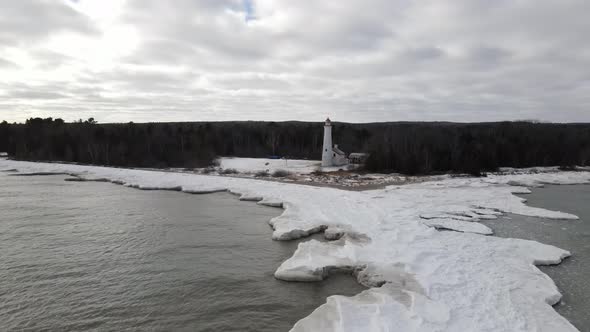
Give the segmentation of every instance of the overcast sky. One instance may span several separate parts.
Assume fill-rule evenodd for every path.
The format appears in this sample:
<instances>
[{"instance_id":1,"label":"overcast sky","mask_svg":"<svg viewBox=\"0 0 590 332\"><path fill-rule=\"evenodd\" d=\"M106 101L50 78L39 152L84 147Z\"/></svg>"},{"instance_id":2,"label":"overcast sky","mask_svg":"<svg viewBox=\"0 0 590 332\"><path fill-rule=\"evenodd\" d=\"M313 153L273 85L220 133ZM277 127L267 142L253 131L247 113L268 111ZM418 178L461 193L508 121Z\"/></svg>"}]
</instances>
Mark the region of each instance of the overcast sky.
<instances>
[{"instance_id":1,"label":"overcast sky","mask_svg":"<svg viewBox=\"0 0 590 332\"><path fill-rule=\"evenodd\" d=\"M0 4L0 120L21 121L31 116L61 117L67 121L93 116L98 122L228 120L293 120L320 121L328 115L335 120L353 122L435 120L458 121L482 121L528 119L561 122L590 121L590 0L325 0L2 0Z\"/></svg>"}]
</instances>

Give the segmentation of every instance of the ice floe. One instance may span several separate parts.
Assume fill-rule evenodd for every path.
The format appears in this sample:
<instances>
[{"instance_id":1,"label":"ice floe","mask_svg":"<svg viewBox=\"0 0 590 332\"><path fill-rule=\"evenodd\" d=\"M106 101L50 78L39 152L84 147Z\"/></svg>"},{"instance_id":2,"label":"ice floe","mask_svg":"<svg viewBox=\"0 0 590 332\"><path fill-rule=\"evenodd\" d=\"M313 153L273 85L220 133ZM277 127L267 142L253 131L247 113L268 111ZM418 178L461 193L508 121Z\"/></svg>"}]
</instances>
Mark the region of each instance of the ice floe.
<instances>
[{"instance_id":1,"label":"ice floe","mask_svg":"<svg viewBox=\"0 0 590 332\"><path fill-rule=\"evenodd\" d=\"M312 240L299 244L292 257L281 264L275 272L277 278L296 281L312 281L324 279L337 270L353 272L358 281L372 288L352 297L334 296L293 327L295 331L576 331L575 327L553 310L552 305L558 302L561 296L554 282L534 265L556 264L571 254L566 250L532 241L487 236L491 231L477 221L496 217L505 212L550 218L575 219L575 215L526 206L523 199L513 194L529 192L525 186L537 186L547 183L589 183L589 172L516 172L479 178L457 178L445 177L435 181L388 187L378 190L359 192L250 179L61 164L34 163L0 160L0 169L17 169L23 173L41 172L74 174L81 179L100 179L144 190L161 189L198 193L226 191L239 195L240 199L283 208L283 213L269 221L275 240L288 240L323 231L333 241L323 242ZM441 228L454 231L437 231Z\"/></svg>"}]
</instances>

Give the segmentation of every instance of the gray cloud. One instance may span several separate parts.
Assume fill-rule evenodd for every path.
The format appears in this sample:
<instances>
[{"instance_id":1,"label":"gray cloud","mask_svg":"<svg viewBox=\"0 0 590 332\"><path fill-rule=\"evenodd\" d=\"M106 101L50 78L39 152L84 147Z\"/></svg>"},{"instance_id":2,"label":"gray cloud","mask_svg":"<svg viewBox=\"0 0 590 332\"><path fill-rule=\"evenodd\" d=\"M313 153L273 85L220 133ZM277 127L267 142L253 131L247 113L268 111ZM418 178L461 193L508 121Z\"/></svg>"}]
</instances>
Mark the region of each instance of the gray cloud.
<instances>
[{"instance_id":1,"label":"gray cloud","mask_svg":"<svg viewBox=\"0 0 590 332\"><path fill-rule=\"evenodd\" d=\"M57 92L45 91L39 91L35 89L29 90L22 90L10 91L8 95L9 98L22 99L30 100L31 99L40 99L44 100L51 99L57 99L66 98L67 96L63 94Z\"/></svg>"},{"instance_id":2,"label":"gray cloud","mask_svg":"<svg viewBox=\"0 0 590 332\"><path fill-rule=\"evenodd\" d=\"M153 0L126 0L117 19L102 24L58 1L25 0L0 4L0 60L0 73L12 78L0 87L4 93L0 108L0 119L21 120L23 114L39 113L73 119L88 115L102 121L173 121L250 119L319 121L327 114L341 121L444 120L455 121L505 120L531 118L552 121L590 121L590 46L585 32L590 31L590 21L586 17L590 4L583 0L561 2L528 0L518 1L429 0L417 2L380 0L332 2L310 0L292 1L253 0L252 13L243 0L179 0L172 2ZM131 51L96 64L81 56L66 56L58 50L46 48L43 43L51 36L64 31L74 31L100 43L110 25L134 29L139 37ZM9 64L14 62L2 48L15 46L34 60L34 76ZM18 83L38 88L33 93Z\"/></svg>"},{"instance_id":3,"label":"gray cloud","mask_svg":"<svg viewBox=\"0 0 590 332\"><path fill-rule=\"evenodd\" d=\"M97 34L98 31L87 18L75 11L64 3L59 1L37 0L19 0L17 1L4 1L0 2L0 42L5 45L8 44L25 44L41 40L56 32L63 31L74 31L86 34Z\"/></svg>"},{"instance_id":4,"label":"gray cloud","mask_svg":"<svg viewBox=\"0 0 590 332\"><path fill-rule=\"evenodd\" d=\"M10 61L0 58L0 69L1 67L14 68L18 66L14 63L15 62Z\"/></svg>"}]
</instances>

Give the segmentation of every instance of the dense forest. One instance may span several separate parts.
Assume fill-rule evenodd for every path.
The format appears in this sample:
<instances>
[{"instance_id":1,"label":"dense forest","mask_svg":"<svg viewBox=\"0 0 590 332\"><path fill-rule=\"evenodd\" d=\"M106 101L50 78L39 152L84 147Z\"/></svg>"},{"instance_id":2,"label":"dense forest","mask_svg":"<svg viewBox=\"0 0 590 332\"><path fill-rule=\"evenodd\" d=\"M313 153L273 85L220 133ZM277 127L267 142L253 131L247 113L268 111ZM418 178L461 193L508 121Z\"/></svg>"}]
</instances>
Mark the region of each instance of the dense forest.
<instances>
[{"instance_id":1,"label":"dense forest","mask_svg":"<svg viewBox=\"0 0 590 332\"><path fill-rule=\"evenodd\" d=\"M31 118L23 124L10 124L4 121L0 125L0 149L16 159L76 162L100 165L150 167L202 167L211 164L216 156L262 157L277 156L302 159L320 159L323 135L323 122L220 122L99 124L93 119L71 123L58 119ZM399 172L407 174L425 174L443 172L464 172L477 175L503 167L559 166L590 165L590 124L559 124L519 122L473 123L419 122L356 124L334 123L333 140L346 152L366 152L371 153L365 168L373 172Z\"/></svg>"}]
</instances>

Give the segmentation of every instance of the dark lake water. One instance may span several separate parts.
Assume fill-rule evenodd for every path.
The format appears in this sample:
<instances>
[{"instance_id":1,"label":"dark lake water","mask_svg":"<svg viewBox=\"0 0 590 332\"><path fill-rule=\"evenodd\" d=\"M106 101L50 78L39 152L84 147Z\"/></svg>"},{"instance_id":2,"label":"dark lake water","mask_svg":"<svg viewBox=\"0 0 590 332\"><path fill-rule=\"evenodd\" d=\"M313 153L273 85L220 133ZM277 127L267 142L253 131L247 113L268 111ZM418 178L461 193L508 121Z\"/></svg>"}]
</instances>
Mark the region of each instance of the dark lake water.
<instances>
[{"instance_id":1,"label":"dark lake water","mask_svg":"<svg viewBox=\"0 0 590 332\"><path fill-rule=\"evenodd\" d=\"M527 199L527 205L572 213L578 216L581 220L554 220L512 215L484 223L494 230L496 236L529 239L556 246L570 251L573 255L557 266L543 266L539 268L550 276L555 282L563 295L562 302L555 306L556 310L573 324L581 331L590 331L590 185L551 185L544 188L533 189L533 193L520 196Z\"/></svg>"},{"instance_id":2,"label":"dark lake water","mask_svg":"<svg viewBox=\"0 0 590 332\"><path fill-rule=\"evenodd\" d=\"M141 191L105 183L67 183L62 176L17 177L0 173L0 331L134 331L287 331L298 320L306 316L333 294L352 295L364 290L351 276L338 275L318 283L290 283L273 279L274 270L296 250L297 242L273 242L267 220L279 214L281 210L239 201L230 194L197 195L160 191Z\"/></svg>"}]
</instances>

